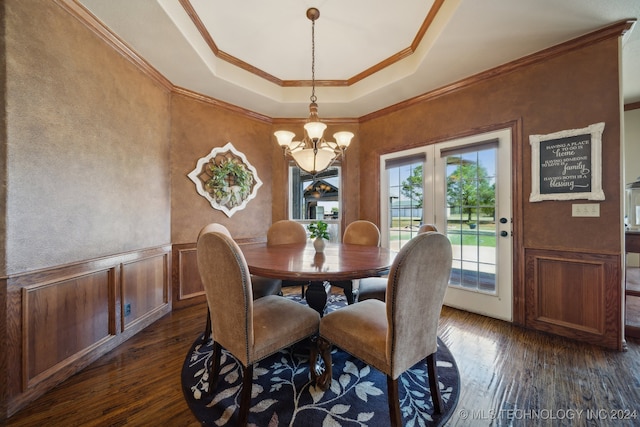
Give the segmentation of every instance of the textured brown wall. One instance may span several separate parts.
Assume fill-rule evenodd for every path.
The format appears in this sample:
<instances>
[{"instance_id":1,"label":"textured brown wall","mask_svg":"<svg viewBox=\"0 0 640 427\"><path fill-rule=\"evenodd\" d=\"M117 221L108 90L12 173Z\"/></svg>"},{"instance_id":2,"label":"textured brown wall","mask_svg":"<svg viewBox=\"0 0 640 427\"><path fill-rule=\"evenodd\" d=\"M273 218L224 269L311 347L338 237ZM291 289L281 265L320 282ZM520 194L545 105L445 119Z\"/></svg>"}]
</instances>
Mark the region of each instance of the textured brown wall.
<instances>
[{"instance_id":1,"label":"textured brown wall","mask_svg":"<svg viewBox=\"0 0 640 427\"><path fill-rule=\"evenodd\" d=\"M7 266L0 274L10 274L170 243L169 125L169 93L140 71L52 1L9 0L2 3L6 14L5 39L7 60L6 81L7 146L6 241Z\"/></svg>"},{"instance_id":2,"label":"textured brown wall","mask_svg":"<svg viewBox=\"0 0 640 427\"><path fill-rule=\"evenodd\" d=\"M614 38L555 57L482 82L379 118L372 119L361 124L360 140L367 141L367 149L360 152L360 181L362 198L360 205L361 217L377 222L379 218L378 205L379 155L403 147L421 145L445 139L494 124L521 121L522 134L515 136L514 144L520 144L521 158L515 159L514 167L522 183L522 199L513 201L522 208L523 216L514 218L514 228L521 224L524 231L521 241L524 247L572 250L590 252L620 253L621 214L620 209L620 112L618 69L618 41ZM602 150L603 163L603 188L607 200L600 202L601 217L597 218L571 218L571 203L585 203L587 200L528 202L531 189L531 152L529 142L529 134L546 134L562 130L580 128L601 121L605 122ZM371 203L371 197L376 197L376 203Z\"/></svg>"},{"instance_id":3,"label":"textured brown wall","mask_svg":"<svg viewBox=\"0 0 640 427\"><path fill-rule=\"evenodd\" d=\"M246 115L229 111L208 103L181 95L174 95L171 107L172 124L171 143L172 148L171 177L171 239L173 244L195 242L199 231L205 225L211 222L218 222L226 226L235 238L266 237L266 232L271 222L272 204L272 154L277 154L269 137L270 123L250 118ZM213 148L223 146L229 142L247 157L247 159L256 169L257 173L263 184L258 190L256 198L252 199L243 210L237 211L230 217L221 211L212 208L208 201L197 193L195 185L187 176L195 167L198 159L209 154Z\"/></svg>"},{"instance_id":4,"label":"textured brown wall","mask_svg":"<svg viewBox=\"0 0 640 427\"><path fill-rule=\"evenodd\" d=\"M0 2L0 47L0 243L0 276L6 269L6 166L6 82L6 76L5 72L6 68L5 33L6 24L5 4ZM0 375L4 378L0 382L0 420L5 420L7 411L7 396L8 392L7 387L6 375L8 363L7 358L7 351L3 350L0 354ZM0 280L0 338L5 346L7 331L7 306L6 302L7 294L7 288L4 280Z\"/></svg>"}]
</instances>

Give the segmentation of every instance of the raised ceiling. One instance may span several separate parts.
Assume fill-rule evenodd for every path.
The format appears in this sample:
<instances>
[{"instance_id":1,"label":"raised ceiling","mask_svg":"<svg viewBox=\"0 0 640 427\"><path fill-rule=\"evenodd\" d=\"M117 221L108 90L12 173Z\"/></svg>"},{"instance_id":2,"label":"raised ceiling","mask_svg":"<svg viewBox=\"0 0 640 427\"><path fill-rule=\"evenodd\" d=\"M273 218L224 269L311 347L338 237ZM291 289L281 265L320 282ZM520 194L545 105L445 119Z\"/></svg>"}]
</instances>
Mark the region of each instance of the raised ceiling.
<instances>
[{"instance_id":1,"label":"raised ceiling","mask_svg":"<svg viewBox=\"0 0 640 427\"><path fill-rule=\"evenodd\" d=\"M634 0L369 0L254 0L232 1L200 0L69 0L83 6L133 51L175 86L273 118L307 117L311 75L311 21L305 16L308 7L317 7L321 14L315 25L317 94L320 118L358 118L515 60L619 22L640 18L640 0ZM622 39L623 94L625 103L640 102L640 31L633 28Z\"/></svg>"}]
</instances>

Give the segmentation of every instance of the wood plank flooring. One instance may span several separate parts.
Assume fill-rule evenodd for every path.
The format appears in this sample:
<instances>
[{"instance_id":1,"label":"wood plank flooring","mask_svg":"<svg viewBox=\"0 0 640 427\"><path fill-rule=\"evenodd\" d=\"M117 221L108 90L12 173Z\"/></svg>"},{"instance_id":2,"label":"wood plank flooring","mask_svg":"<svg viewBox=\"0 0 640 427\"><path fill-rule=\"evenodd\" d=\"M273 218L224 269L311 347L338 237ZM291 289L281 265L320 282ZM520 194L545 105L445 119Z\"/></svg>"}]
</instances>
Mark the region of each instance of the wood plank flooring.
<instances>
[{"instance_id":1,"label":"wood plank flooring","mask_svg":"<svg viewBox=\"0 0 640 427\"><path fill-rule=\"evenodd\" d=\"M462 387L460 401L448 426L640 426L640 340L628 341L628 352L617 352L523 329L505 322L445 307L441 316L440 335L454 355L460 372ZM203 330L206 310L204 305L178 310L166 316L7 420L7 426L199 426L183 399L180 383L180 371L187 349ZM635 415L635 419L621 420L613 418Z\"/></svg>"}]
</instances>

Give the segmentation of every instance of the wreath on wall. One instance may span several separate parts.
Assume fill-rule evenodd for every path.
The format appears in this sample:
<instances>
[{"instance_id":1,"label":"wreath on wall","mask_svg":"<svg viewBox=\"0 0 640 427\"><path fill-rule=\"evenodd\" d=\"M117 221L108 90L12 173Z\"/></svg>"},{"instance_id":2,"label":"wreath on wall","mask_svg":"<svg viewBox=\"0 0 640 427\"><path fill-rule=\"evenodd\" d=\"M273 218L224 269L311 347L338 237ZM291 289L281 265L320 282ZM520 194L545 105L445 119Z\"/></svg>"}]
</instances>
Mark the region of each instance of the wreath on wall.
<instances>
[{"instance_id":1,"label":"wreath on wall","mask_svg":"<svg viewBox=\"0 0 640 427\"><path fill-rule=\"evenodd\" d=\"M254 167L249 163L244 154L236 150L230 142L221 148L215 148L206 156L198 160L196 167L188 176L195 184L197 192L209 201L212 207L223 211L227 216L231 217L235 211L243 209L249 201L255 197L257 190L262 184Z\"/></svg>"},{"instance_id":2,"label":"wreath on wall","mask_svg":"<svg viewBox=\"0 0 640 427\"><path fill-rule=\"evenodd\" d=\"M253 176L242 163L238 162L237 159L229 159L223 160L221 164L217 164L213 158L207 165L212 176L205 182L205 188L218 204L231 207L240 205L246 199L250 192L254 181Z\"/></svg>"}]
</instances>

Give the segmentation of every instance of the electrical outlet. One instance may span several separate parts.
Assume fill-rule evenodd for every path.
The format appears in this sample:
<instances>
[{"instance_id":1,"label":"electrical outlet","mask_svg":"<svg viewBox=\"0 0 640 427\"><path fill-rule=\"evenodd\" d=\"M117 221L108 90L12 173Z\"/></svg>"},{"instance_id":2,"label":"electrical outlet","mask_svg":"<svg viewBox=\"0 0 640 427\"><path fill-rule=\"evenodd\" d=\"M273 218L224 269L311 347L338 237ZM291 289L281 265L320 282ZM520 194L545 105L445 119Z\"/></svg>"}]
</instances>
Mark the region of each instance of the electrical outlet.
<instances>
[{"instance_id":1,"label":"electrical outlet","mask_svg":"<svg viewBox=\"0 0 640 427\"><path fill-rule=\"evenodd\" d=\"M594 204L572 204L572 217L600 217L600 205L596 203Z\"/></svg>"},{"instance_id":2,"label":"electrical outlet","mask_svg":"<svg viewBox=\"0 0 640 427\"><path fill-rule=\"evenodd\" d=\"M124 315L125 317L130 315L131 313L131 305L130 303L126 303L124 309Z\"/></svg>"}]
</instances>

